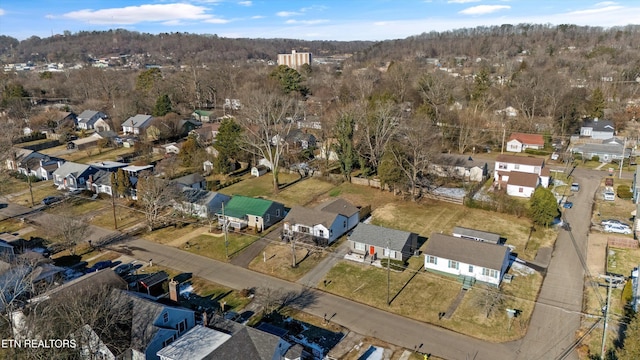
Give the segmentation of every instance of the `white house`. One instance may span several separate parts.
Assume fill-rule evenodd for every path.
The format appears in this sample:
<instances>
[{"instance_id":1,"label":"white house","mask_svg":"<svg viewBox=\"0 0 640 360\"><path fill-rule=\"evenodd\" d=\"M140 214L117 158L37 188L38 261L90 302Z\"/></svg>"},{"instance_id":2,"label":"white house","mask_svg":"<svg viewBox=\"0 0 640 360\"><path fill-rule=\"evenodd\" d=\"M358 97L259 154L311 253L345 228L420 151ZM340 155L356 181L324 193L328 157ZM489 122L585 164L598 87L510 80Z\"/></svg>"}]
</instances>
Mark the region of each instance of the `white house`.
<instances>
[{"instance_id":1,"label":"white house","mask_svg":"<svg viewBox=\"0 0 640 360\"><path fill-rule=\"evenodd\" d=\"M498 287L509 266L510 256L510 251L509 247L436 233L432 233L427 242L424 250L425 258L425 270L445 275L457 277L465 284L470 285L477 281Z\"/></svg>"},{"instance_id":2,"label":"white house","mask_svg":"<svg viewBox=\"0 0 640 360\"><path fill-rule=\"evenodd\" d=\"M519 153L524 151L527 149L544 149L544 140L542 135L538 134L512 133L507 143L506 151L511 152L517 152Z\"/></svg>"},{"instance_id":3,"label":"white house","mask_svg":"<svg viewBox=\"0 0 640 360\"><path fill-rule=\"evenodd\" d=\"M511 196L530 198L533 193L537 187L540 183L540 177L536 174L514 171L512 171L509 176L506 188L507 194Z\"/></svg>"},{"instance_id":4,"label":"white house","mask_svg":"<svg viewBox=\"0 0 640 360\"><path fill-rule=\"evenodd\" d=\"M106 122L107 115L99 111L85 110L77 117L77 128L86 130L93 129L97 129L96 124L99 120L100 121L99 125L102 131L110 130L110 128Z\"/></svg>"},{"instance_id":5,"label":"white house","mask_svg":"<svg viewBox=\"0 0 640 360\"><path fill-rule=\"evenodd\" d=\"M511 172L516 172L534 174L539 177L538 183L544 187L548 187L550 178L550 170L545 167L544 159L531 157L502 154L496 158L494 172L494 179L500 186L505 185L509 182ZM530 181L526 183L530 185Z\"/></svg>"},{"instance_id":6,"label":"white house","mask_svg":"<svg viewBox=\"0 0 640 360\"><path fill-rule=\"evenodd\" d=\"M216 213L221 210L223 204L228 203L231 197L220 193L203 190L193 189L185 186L182 190L182 198L174 203L174 208L190 215L202 218L211 218L212 216L217 218Z\"/></svg>"},{"instance_id":7,"label":"white house","mask_svg":"<svg viewBox=\"0 0 640 360\"><path fill-rule=\"evenodd\" d=\"M311 236L318 244L325 245L330 244L355 227L359 221L359 209L340 197L335 199L321 204L315 208L293 207L284 219L283 232L285 236L306 235Z\"/></svg>"},{"instance_id":8,"label":"white house","mask_svg":"<svg viewBox=\"0 0 640 360\"><path fill-rule=\"evenodd\" d=\"M615 130L613 122L609 120L603 120L596 118L591 119L586 119L583 123L580 129L580 137L589 137L595 139L603 140L612 138L615 134Z\"/></svg>"},{"instance_id":9,"label":"white house","mask_svg":"<svg viewBox=\"0 0 640 360\"><path fill-rule=\"evenodd\" d=\"M126 134L131 134L138 135L143 134L144 130L150 126L153 118L151 115L138 114L134 116L127 119L122 125L123 132Z\"/></svg>"}]
</instances>

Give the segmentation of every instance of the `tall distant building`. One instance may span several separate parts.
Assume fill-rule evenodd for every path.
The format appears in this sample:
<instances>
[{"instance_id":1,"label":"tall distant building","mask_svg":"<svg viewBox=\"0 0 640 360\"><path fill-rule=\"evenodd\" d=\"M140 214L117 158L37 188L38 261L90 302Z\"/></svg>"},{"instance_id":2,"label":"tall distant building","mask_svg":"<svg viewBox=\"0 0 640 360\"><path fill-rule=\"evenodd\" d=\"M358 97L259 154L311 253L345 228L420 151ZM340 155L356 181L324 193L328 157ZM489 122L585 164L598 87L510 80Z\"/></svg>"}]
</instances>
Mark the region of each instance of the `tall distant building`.
<instances>
[{"instance_id":1,"label":"tall distant building","mask_svg":"<svg viewBox=\"0 0 640 360\"><path fill-rule=\"evenodd\" d=\"M278 65L285 65L292 68L297 69L304 64L308 64L311 65L312 59L312 54L307 52L305 53L298 53L293 49L291 54L278 54Z\"/></svg>"}]
</instances>

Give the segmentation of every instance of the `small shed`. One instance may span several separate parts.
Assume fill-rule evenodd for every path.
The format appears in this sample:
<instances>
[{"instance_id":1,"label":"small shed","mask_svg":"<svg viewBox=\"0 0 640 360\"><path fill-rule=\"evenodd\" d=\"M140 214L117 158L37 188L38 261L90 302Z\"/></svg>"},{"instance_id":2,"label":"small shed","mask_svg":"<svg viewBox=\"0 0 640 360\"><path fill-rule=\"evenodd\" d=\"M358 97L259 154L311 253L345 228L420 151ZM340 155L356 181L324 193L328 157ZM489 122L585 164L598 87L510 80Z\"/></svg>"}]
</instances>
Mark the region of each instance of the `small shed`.
<instances>
[{"instance_id":1,"label":"small shed","mask_svg":"<svg viewBox=\"0 0 640 360\"><path fill-rule=\"evenodd\" d=\"M452 235L455 237L468 239L472 240L497 244L501 244L501 236L498 234L485 231L456 226L452 231Z\"/></svg>"},{"instance_id":2,"label":"small shed","mask_svg":"<svg viewBox=\"0 0 640 360\"><path fill-rule=\"evenodd\" d=\"M269 169L264 165L260 165L252 167L251 171L251 175L257 177L259 177L267 173Z\"/></svg>"}]
</instances>

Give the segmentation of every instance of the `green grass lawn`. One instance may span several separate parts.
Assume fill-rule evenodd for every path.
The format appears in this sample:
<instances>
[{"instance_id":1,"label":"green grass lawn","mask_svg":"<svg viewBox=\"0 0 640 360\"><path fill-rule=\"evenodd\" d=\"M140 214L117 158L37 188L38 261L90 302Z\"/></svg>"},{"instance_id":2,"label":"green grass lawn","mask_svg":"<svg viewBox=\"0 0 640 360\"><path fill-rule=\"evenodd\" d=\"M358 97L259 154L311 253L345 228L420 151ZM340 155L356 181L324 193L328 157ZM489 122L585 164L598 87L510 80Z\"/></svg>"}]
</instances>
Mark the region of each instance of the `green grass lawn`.
<instances>
[{"instance_id":1,"label":"green grass lawn","mask_svg":"<svg viewBox=\"0 0 640 360\"><path fill-rule=\"evenodd\" d=\"M68 161L72 161L86 164L99 161L107 160L114 161L117 156L128 154L133 152L133 148L118 147L120 148L105 148L99 151L97 147L93 147L88 150L80 150L59 156Z\"/></svg>"},{"instance_id":2,"label":"green grass lawn","mask_svg":"<svg viewBox=\"0 0 640 360\"><path fill-rule=\"evenodd\" d=\"M260 177L251 177L232 185L219 190L220 193L231 195L239 194L250 197L263 196L270 199L273 194L274 196L273 187L273 179L271 173L268 173ZM280 184L285 184L299 179L299 176L294 174L279 174L279 180Z\"/></svg>"},{"instance_id":3,"label":"green grass lawn","mask_svg":"<svg viewBox=\"0 0 640 360\"><path fill-rule=\"evenodd\" d=\"M504 284L503 291L507 295L506 307L522 310L518 323L507 329L507 313L502 310L487 318L475 305L475 298L483 295L483 287L475 286L468 291L461 304L449 320L440 320L437 313L446 311L461 289L461 285L456 279L433 274L422 271L420 266L410 265L410 269L402 272L390 271L390 291L391 305L387 306L387 269L344 261L337 264L325 277L328 283L324 290L346 298L421 321L430 323L485 340L499 342L518 339L526 333L526 326L533 310L533 306L542 278L539 274L524 276L517 276L513 284Z\"/></svg>"},{"instance_id":4,"label":"green grass lawn","mask_svg":"<svg viewBox=\"0 0 640 360\"><path fill-rule=\"evenodd\" d=\"M232 257L248 246L259 239L259 238L253 235L245 234L247 235L231 233L228 234L228 245L227 250L230 258L226 256L224 236L214 236L214 234L205 234L197 236L180 246L181 249L218 260L223 261L227 261Z\"/></svg>"},{"instance_id":5,"label":"green grass lawn","mask_svg":"<svg viewBox=\"0 0 640 360\"><path fill-rule=\"evenodd\" d=\"M164 228L155 230L151 232L147 232L142 235L142 237L148 240L156 242L161 244L165 244L177 239L197 229L197 227L193 225L185 225L187 226L177 227L169 226Z\"/></svg>"},{"instance_id":6,"label":"green grass lawn","mask_svg":"<svg viewBox=\"0 0 640 360\"><path fill-rule=\"evenodd\" d=\"M128 208L121 206L116 206L116 217L119 229L123 229L145 221L145 214L136 209ZM106 228L113 228L114 224L113 213L110 203L106 210L96 214L90 220L91 224Z\"/></svg>"},{"instance_id":7,"label":"green grass lawn","mask_svg":"<svg viewBox=\"0 0 640 360\"><path fill-rule=\"evenodd\" d=\"M43 181L32 184L32 188L34 204L37 205L47 196L61 196L64 194L57 190L53 184L52 179L47 181ZM19 191L24 191L24 193L20 195L11 198L10 201L20 205L27 206L31 206L31 197L27 183L23 183L24 187Z\"/></svg>"}]
</instances>

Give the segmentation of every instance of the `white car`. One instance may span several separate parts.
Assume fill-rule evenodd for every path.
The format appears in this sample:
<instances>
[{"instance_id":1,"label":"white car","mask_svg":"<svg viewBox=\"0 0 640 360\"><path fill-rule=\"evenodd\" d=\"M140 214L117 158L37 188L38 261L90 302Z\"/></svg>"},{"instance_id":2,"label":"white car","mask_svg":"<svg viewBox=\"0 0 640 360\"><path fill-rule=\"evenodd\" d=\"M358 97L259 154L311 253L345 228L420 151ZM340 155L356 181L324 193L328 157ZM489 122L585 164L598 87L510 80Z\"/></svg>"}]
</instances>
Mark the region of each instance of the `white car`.
<instances>
[{"instance_id":1,"label":"white car","mask_svg":"<svg viewBox=\"0 0 640 360\"><path fill-rule=\"evenodd\" d=\"M630 234L632 234L632 230L627 226L622 225L610 224L604 226L604 231L608 233Z\"/></svg>"}]
</instances>

